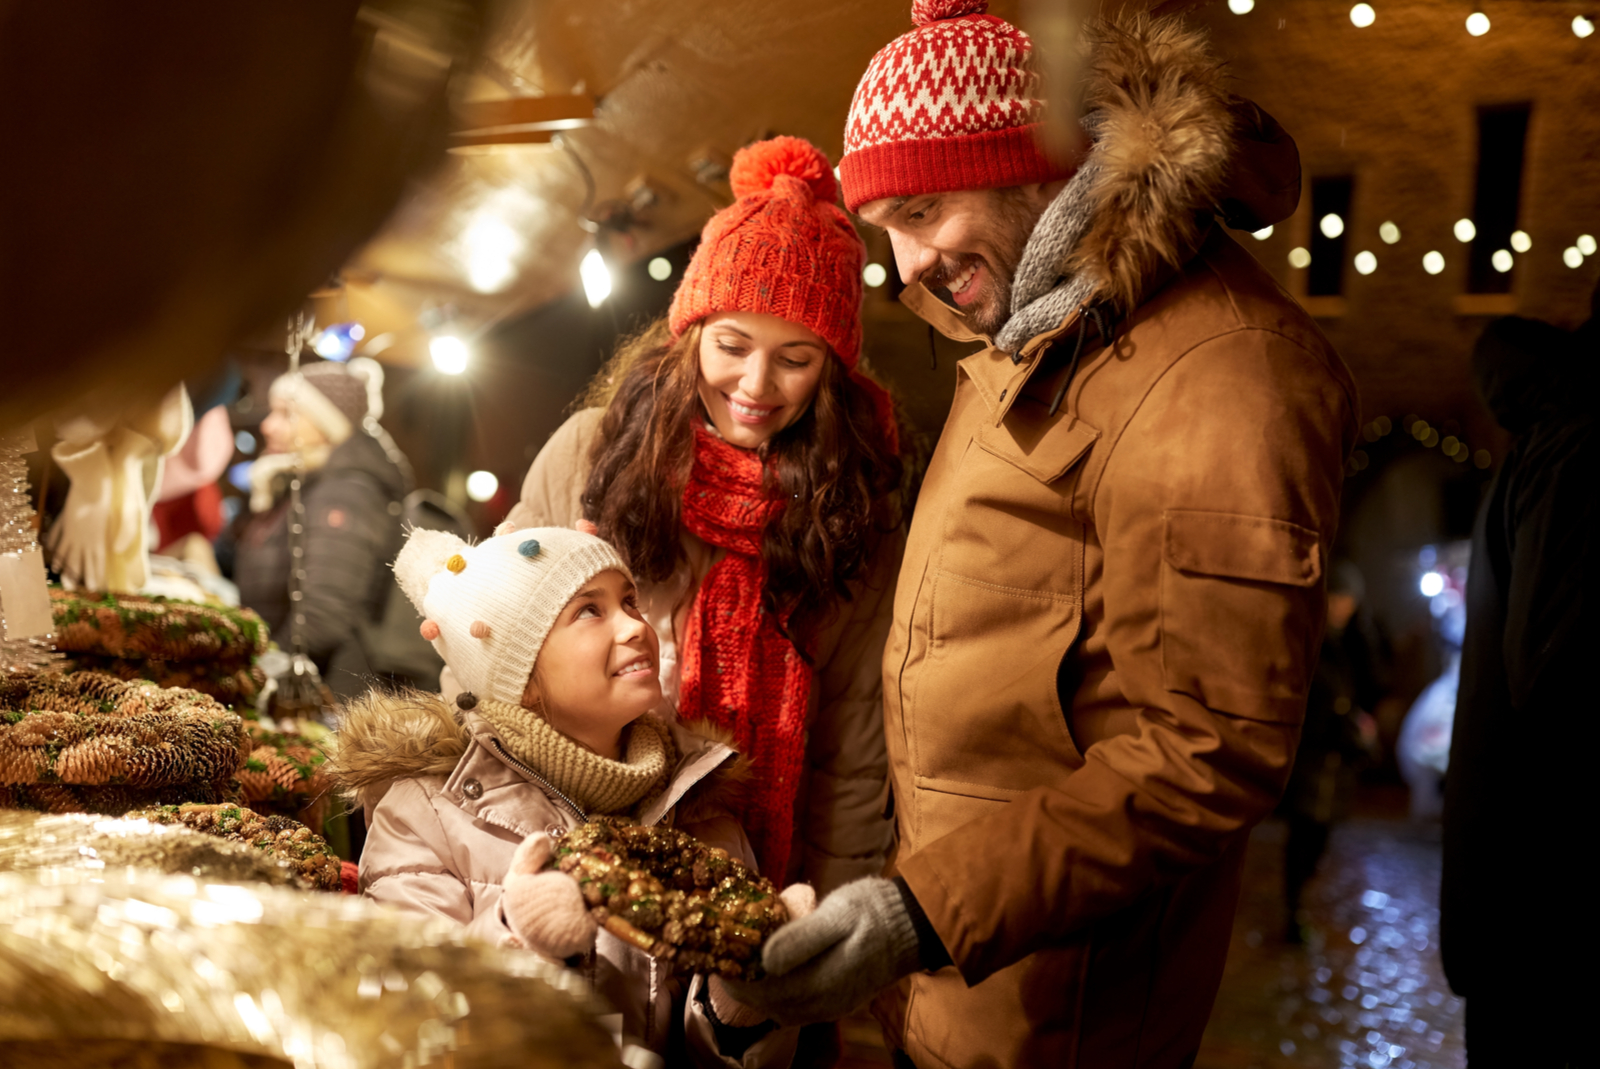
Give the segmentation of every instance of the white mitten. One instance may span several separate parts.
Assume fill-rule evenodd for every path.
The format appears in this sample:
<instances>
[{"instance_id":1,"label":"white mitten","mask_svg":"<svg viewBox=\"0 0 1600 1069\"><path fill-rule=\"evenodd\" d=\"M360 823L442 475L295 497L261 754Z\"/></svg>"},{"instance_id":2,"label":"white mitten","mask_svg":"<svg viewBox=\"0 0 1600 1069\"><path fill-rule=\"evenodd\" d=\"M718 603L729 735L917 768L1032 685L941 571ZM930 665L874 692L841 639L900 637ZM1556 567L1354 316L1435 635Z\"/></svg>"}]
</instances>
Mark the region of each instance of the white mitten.
<instances>
[{"instance_id":1,"label":"white mitten","mask_svg":"<svg viewBox=\"0 0 1600 1069\"><path fill-rule=\"evenodd\" d=\"M710 1003L717 1020L731 1027L750 1027L768 1019L768 1015L763 1012L738 1001L727 988L720 976L714 975L708 979L708 994ZM810 884L798 883L785 888L779 895L789 913L791 920L797 920L816 910L816 894Z\"/></svg>"},{"instance_id":2,"label":"white mitten","mask_svg":"<svg viewBox=\"0 0 1600 1069\"><path fill-rule=\"evenodd\" d=\"M103 439L84 442L59 441L51 451L52 458L71 483L62 512L47 533L45 540L52 568L60 574L66 589L103 589L112 505L112 463L110 453Z\"/></svg>"},{"instance_id":3,"label":"white mitten","mask_svg":"<svg viewBox=\"0 0 1600 1069\"><path fill-rule=\"evenodd\" d=\"M549 835L541 832L529 836L517 849L507 876L502 901L503 912L512 930L525 947L552 958L562 959L585 950L592 942L597 926L587 909L576 881L560 871L543 871L553 852L553 843Z\"/></svg>"}]
</instances>

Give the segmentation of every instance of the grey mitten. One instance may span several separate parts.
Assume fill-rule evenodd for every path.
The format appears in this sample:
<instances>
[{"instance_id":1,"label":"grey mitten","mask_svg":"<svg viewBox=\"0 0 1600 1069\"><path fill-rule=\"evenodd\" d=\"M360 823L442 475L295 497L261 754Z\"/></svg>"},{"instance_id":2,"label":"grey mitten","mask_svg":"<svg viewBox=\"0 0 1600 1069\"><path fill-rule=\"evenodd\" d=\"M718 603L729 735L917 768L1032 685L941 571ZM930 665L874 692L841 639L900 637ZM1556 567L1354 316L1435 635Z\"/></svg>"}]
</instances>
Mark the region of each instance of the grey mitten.
<instances>
[{"instance_id":1,"label":"grey mitten","mask_svg":"<svg viewBox=\"0 0 1600 1069\"><path fill-rule=\"evenodd\" d=\"M868 878L848 884L825 898L811 915L785 925L767 940L761 958L768 977L752 984L730 982L726 985L739 1001L767 1013L786 1026L834 1020L850 1013L879 991L921 967L918 935L899 888L890 879Z\"/></svg>"}]
</instances>

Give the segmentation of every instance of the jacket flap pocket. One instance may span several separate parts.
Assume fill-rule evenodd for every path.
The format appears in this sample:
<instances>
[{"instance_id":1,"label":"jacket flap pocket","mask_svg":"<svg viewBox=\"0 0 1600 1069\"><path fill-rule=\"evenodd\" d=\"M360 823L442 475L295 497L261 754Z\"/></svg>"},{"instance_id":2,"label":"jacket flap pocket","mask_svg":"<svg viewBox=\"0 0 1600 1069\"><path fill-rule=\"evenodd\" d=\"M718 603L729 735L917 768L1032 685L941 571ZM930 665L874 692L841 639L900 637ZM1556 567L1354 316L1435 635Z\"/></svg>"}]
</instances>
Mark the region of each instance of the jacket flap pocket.
<instances>
[{"instance_id":1,"label":"jacket flap pocket","mask_svg":"<svg viewBox=\"0 0 1600 1069\"><path fill-rule=\"evenodd\" d=\"M1061 477L1086 454L1099 436L1100 432L1081 420L1066 417L1062 420L1071 424L1063 429L1056 423L1032 423L1009 417L1001 427L984 425L976 438L980 447L1016 466L1041 482L1050 483Z\"/></svg>"},{"instance_id":2,"label":"jacket flap pocket","mask_svg":"<svg viewBox=\"0 0 1600 1069\"><path fill-rule=\"evenodd\" d=\"M1164 557L1167 563L1179 571L1310 588L1323 577L1319 538L1315 531L1286 521L1246 515L1177 509L1165 511Z\"/></svg>"}]
</instances>

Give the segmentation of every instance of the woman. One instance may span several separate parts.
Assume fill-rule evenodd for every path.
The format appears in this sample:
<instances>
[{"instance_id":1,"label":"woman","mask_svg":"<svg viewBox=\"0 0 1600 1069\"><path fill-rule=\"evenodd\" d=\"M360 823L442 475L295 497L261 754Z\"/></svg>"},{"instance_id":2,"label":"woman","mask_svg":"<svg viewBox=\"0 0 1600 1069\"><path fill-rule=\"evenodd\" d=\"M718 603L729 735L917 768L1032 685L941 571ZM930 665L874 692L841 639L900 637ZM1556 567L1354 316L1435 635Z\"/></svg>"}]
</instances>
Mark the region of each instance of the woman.
<instances>
[{"instance_id":1,"label":"woman","mask_svg":"<svg viewBox=\"0 0 1600 1069\"><path fill-rule=\"evenodd\" d=\"M347 364L317 362L275 380L270 391L271 410L261 424L265 455L252 466L250 512L241 525L234 550L233 576L244 604L260 613L280 647L289 650L293 612L300 615L300 632L308 652L334 693L345 698L365 691L370 671L361 633L381 617L394 582L388 567L401 544L401 502L410 487L409 465L377 423L383 412L381 367L371 359L357 358ZM305 518L302 597L297 610L290 601L291 550L288 481L295 470L304 472L302 495Z\"/></svg>"},{"instance_id":2,"label":"woman","mask_svg":"<svg viewBox=\"0 0 1600 1069\"><path fill-rule=\"evenodd\" d=\"M888 393L858 370L863 245L835 200L837 185L825 156L803 140L781 137L741 150L730 175L736 202L711 218L666 318L625 344L591 388L583 408L560 428L534 461L509 520L519 526L585 525L616 546L639 582L642 608L662 639L659 675L681 721L707 720L729 731L755 772L739 812L765 874L781 883L807 881L822 895L849 880L881 872L893 832L885 812L887 762L881 715L881 665L901 544L895 422Z\"/></svg>"}]
</instances>

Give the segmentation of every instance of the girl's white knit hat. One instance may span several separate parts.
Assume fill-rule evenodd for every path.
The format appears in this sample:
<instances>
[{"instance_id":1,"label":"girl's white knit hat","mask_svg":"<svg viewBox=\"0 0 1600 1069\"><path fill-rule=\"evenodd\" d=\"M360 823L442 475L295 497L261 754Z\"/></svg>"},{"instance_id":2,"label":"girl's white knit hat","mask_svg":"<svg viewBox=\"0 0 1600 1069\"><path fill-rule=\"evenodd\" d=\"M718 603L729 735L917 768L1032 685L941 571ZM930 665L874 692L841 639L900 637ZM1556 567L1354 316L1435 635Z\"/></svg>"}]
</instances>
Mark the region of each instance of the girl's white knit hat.
<instances>
[{"instance_id":1,"label":"girl's white knit hat","mask_svg":"<svg viewBox=\"0 0 1600 1069\"><path fill-rule=\"evenodd\" d=\"M561 610L599 573L613 569L632 577L614 548L597 537L564 528L531 528L500 535L471 545L451 533L421 529L412 530L393 567L402 590L424 617L423 630L463 688L478 696L518 706L543 643Z\"/></svg>"}]
</instances>

